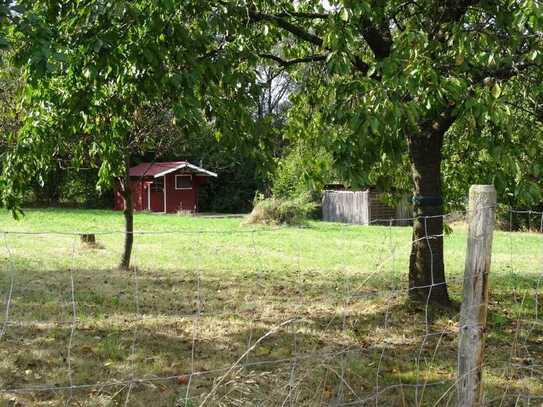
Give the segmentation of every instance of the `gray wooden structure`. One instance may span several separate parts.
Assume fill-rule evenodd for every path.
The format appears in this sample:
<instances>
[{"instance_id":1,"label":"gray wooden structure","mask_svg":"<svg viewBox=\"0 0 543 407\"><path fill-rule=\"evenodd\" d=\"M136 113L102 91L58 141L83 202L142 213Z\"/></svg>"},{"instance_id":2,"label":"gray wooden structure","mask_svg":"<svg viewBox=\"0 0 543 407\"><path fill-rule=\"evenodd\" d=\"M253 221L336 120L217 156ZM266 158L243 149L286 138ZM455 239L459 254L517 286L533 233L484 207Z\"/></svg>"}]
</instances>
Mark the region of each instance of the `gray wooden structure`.
<instances>
[{"instance_id":1,"label":"gray wooden structure","mask_svg":"<svg viewBox=\"0 0 543 407\"><path fill-rule=\"evenodd\" d=\"M324 221L337 222L363 225L374 224L390 224L390 220L394 220L393 225L407 225L412 222L408 219L412 217L412 207L406 200L395 207L391 207L383 201L381 193L371 190L355 191L328 190L324 192L322 202L322 212Z\"/></svg>"}]
</instances>

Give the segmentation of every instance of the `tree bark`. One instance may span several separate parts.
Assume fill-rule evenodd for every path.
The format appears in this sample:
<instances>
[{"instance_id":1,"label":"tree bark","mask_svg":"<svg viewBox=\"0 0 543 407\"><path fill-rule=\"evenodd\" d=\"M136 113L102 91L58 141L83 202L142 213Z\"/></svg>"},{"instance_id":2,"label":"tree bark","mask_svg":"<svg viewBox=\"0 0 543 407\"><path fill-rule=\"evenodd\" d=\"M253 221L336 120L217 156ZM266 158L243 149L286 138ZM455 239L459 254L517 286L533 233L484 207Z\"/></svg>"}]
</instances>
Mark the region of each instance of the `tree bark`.
<instances>
[{"instance_id":1,"label":"tree bark","mask_svg":"<svg viewBox=\"0 0 543 407\"><path fill-rule=\"evenodd\" d=\"M122 179L122 194L124 201L125 234L125 239L124 250L120 265L120 269L127 270L130 268L130 264L133 244L133 208L132 189L130 184L129 167L130 164L128 158L126 161L126 169L125 174Z\"/></svg>"},{"instance_id":2,"label":"tree bark","mask_svg":"<svg viewBox=\"0 0 543 407\"><path fill-rule=\"evenodd\" d=\"M444 135L454 120L447 113L436 118L422 123L418 132L408 135L407 140L411 165L414 190L414 219L409 271L409 297L417 302L445 305L450 305L445 276L443 249L443 213L441 172L442 150Z\"/></svg>"}]
</instances>

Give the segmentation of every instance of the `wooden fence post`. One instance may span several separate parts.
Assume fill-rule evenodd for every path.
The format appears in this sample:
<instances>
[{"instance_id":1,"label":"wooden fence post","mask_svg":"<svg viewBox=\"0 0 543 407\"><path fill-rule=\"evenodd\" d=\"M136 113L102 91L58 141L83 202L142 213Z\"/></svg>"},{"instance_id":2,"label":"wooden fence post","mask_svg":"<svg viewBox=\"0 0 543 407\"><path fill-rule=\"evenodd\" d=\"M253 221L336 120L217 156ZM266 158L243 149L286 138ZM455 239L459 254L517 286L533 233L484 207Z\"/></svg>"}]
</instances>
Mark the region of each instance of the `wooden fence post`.
<instances>
[{"instance_id":1,"label":"wooden fence post","mask_svg":"<svg viewBox=\"0 0 543 407\"><path fill-rule=\"evenodd\" d=\"M483 403L483 388L482 379L483 357L488 301L488 275L491 263L491 252L496 209L496 191L492 185L475 185L470 188L469 197L469 231L463 289L464 296L461 310L459 339L458 362L458 407L480 407Z\"/></svg>"}]
</instances>

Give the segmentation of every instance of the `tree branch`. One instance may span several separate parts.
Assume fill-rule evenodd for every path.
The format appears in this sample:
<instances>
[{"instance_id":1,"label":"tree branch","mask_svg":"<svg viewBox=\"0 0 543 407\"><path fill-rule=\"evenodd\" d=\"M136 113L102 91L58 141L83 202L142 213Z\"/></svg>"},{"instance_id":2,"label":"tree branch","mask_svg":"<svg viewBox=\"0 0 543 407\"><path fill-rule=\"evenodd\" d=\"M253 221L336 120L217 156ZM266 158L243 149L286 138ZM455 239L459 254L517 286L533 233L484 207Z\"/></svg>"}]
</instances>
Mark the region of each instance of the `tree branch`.
<instances>
[{"instance_id":1,"label":"tree branch","mask_svg":"<svg viewBox=\"0 0 543 407\"><path fill-rule=\"evenodd\" d=\"M464 15L467 11L469 7L476 5L481 2L479 0L445 0L441 6L443 7L443 11L441 14L441 22L444 23L448 22L459 21Z\"/></svg>"},{"instance_id":2,"label":"tree branch","mask_svg":"<svg viewBox=\"0 0 543 407\"><path fill-rule=\"evenodd\" d=\"M440 31L442 25L445 24L455 22L459 22L466 13L469 8L478 4L481 0L443 0L445 1L435 3L439 6L436 11L435 9L436 16L433 23L428 26L432 28L428 31L430 39L436 38L441 42L445 42L444 33Z\"/></svg>"},{"instance_id":3,"label":"tree branch","mask_svg":"<svg viewBox=\"0 0 543 407\"><path fill-rule=\"evenodd\" d=\"M281 16L297 16L311 18L326 18L330 14L314 13L294 13L268 14L249 9L248 14L250 18L253 22L267 21L289 32L299 38L303 40L319 47L323 47L324 41L318 36L286 20ZM367 27L364 28L364 38L378 59L386 58L390 53L392 46L392 37L389 26L385 25L378 27L367 22ZM299 63L320 61L326 58L326 56L318 55L286 61L274 55L266 55L267 58L273 60L283 66L290 66ZM369 66L360 56L352 55L350 58L354 69L364 74L368 72ZM373 79L380 79L375 74Z\"/></svg>"},{"instance_id":4,"label":"tree branch","mask_svg":"<svg viewBox=\"0 0 543 407\"><path fill-rule=\"evenodd\" d=\"M283 18L287 17L291 17L309 19L326 19L331 16L331 14L323 13L300 12L299 12L284 12L277 14L274 16Z\"/></svg>"},{"instance_id":5,"label":"tree branch","mask_svg":"<svg viewBox=\"0 0 543 407\"><path fill-rule=\"evenodd\" d=\"M366 18L360 20L359 29L364 39L374 54L377 59L381 60L389 56L393 45L392 35L388 24L376 25L372 23Z\"/></svg>"},{"instance_id":6,"label":"tree branch","mask_svg":"<svg viewBox=\"0 0 543 407\"><path fill-rule=\"evenodd\" d=\"M282 28L303 40L318 46L321 47L323 44L323 40L319 37L307 31L302 28L291 23L284 19L277 16L258 12L249 9L249 16L253 22L268 21Z\"/></svg>"},{"instance_id":7,"label":"tree branch","mask_svg":"<svg viewBox=\"0 0 543 407\"><path fill-rule=\"evenodd\" d=\"M259 54L260 57L273 60L283 67L287 68L293 65L303 63L318 62L326 60L327 55L320 54L310 55L305 57L288 60L283 59L278 56L271 54Z\"/></svg>"},{"instance_id":8,"label":"tree branch","mask_svg":"<svg viewBox=\"0 0 543 407\"><path fill-rule=\"evenodd\" d=\"M512 78L521 72L525 71L531 68L537 68L541 69L541 66L533 63L521 63L514 66L502 67L495 69L486 69L482 67L479 67L472 65L469 66L478 74L473 75L472 83L479 83L488 77L500 80L507 80Z\"/></svg>"},{"instance_id":9,"label":"tree branch","mask_svg":"<svg viewBox=\"0 0 543 407\"><path fill-rule=\"evenodd\" d=\"M369 69L369 65L365 62L358 56L354 56L352 59L353 66L359 71L364 74L366 74L367 73ZM371 76L374 79L381 79L375 74Z\"/></svg>"},{"instance_id":10,"label":"tree branch","mask_svg":"<svg viewBox=\"0 0 543 407\"><path fill-rule=\"evenodd\" d=\"M508 101L504 103L515 108L516 109L528 114L533 117L539 122L543 124L543 115L538 112L522 106L518 104Z\"/></svg>"}]
</instances>

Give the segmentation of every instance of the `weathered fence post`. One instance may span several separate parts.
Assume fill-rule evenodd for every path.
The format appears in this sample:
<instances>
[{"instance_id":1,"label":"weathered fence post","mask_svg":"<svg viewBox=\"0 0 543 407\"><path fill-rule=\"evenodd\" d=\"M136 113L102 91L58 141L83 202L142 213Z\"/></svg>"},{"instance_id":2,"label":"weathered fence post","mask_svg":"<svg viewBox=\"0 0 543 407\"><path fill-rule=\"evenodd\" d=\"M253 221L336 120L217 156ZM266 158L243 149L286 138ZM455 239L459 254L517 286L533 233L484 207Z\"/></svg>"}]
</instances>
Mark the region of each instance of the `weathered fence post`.
<instances>
[{"instance_id":1,"label":"weathered fence post","mask_svg":"<svg viewBox=\"0 0 543 407\"><path fill-rule=\"evenodd\" d=\"M482 369L488 301L488 275L491 263L491 252L496 208L496 191L492 185L475 185L470 188L469 197L469 230L467 254L465 266L463 298L460 320L458 363L458 407L478 407L482 405L483 401Z\"/></svg>"}]
</instances>

